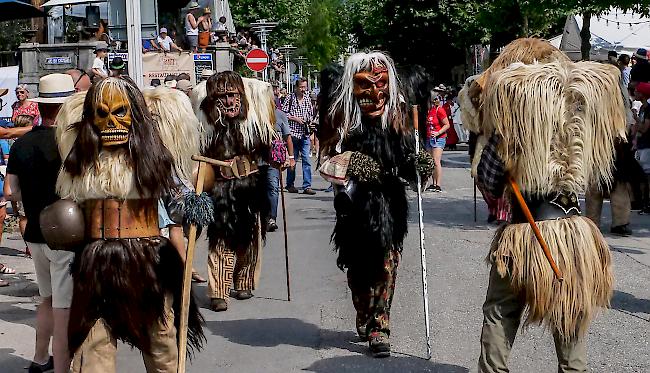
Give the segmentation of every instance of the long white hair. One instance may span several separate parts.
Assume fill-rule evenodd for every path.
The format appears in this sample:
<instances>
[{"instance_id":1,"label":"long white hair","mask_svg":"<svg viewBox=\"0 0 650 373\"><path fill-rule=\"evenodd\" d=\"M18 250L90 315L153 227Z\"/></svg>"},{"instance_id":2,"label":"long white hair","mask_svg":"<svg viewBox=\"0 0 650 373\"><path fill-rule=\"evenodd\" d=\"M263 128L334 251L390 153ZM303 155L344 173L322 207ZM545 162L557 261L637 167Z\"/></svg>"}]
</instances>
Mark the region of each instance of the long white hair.
<instances>
[{"instance_id":1,"label":"long white hair","mask_svg":"<svg viewBox=\"0 0 650 373\"><path fill-rule=\"evenodd\" d=\"M348 133L361 127L361 120L362 116L361 109L354 95L354 75L361 71L370 71L374 66L381 65L385 66L388 71L389 85L389 91L384 112L381 118L382 128L387 129L390 124L391 119L391 115L399 111L400 99L399 81L393 60L388 56L381 52L374 51L368 53L360 52L350 56L345 65L343 74L335 91L333 103L329 111L329 115L333 120L337 113L342 114L339 130L342 138L346 137Z\"/></svg>"}]
</instances>

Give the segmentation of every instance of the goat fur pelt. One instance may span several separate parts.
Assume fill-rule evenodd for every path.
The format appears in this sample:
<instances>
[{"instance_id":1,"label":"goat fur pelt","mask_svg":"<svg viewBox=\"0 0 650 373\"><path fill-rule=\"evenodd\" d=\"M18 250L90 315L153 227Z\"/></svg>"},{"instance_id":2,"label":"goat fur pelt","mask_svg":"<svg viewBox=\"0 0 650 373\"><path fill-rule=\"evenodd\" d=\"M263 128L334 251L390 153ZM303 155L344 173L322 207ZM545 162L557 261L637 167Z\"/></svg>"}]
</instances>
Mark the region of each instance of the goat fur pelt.
<instances>
[{"instance_id":1,"label":"goat fur pelt","mask_svg":"<svg viewBox=\"0 0 650 373\"><path fill-rule=\"evenodd\" d=\"M71 352L77 351L98 319L103 319L111 336L139 349L148 355L152 352L150 336L152 326L157 322L165 322L165 295L173 296L174 323L178 331L180 323L182 291L183 261L177 251L167 239L161 237L151 238L108 240L97 240L88 244L84 250L76 256L73 267L74 285L73 297L70 312L69 335L69 348ZM193 298L191 297L188 326L188 342L190 352L200 349L204 340L202 328L203 319Z\"/></svg>"},{"instance_id":2,"label":"goat fur pelt","mask_svg":"<svg viewBox=\"0 0 650 373\"><path fill-rule=\"evenodd\" d=\"M619 83L620 71L612 65L589 62L572 64L552 63L532 65L516 64L491 75L484 93L484 114L483 129L485 133L496 132L501 138L499 152L506 165L506 171L515 177L525 194L543 196L558 192L583 193L588 185L602 181L611 186L615 150L614 145L616 138L624 138L626 120Z\"/></svg>"},{"instance_id":3,"label":"goat fur pelt","mask_svg":"<svg viewBox=\"0 0 650 373\"><path fill-rule=\"evenodd\" d=\"M187 95L181 91L160 86L154 89L145 89L143 93L147 105L158 125L160 137L167 149L171 152L175 162L175 170L178 177L184 180L191 180L192 172L196 163L190 157L199 154L200 136L200 129L198 120L195 115L190 101Z\"/></svg>"},{"instance_id":4,"label":"goat fur pelt","mask_svg":"<svg viewBox=\"0 0 650 373\"><path fill-rule=\"evenodd\" d=\"M276 136L275 125L275 104L272 86L268 83L256 79L242 78L244 84L245 94L249 104L249 108L246 120L239 122L239 130L242 134L245 147L249 150L255 149L254 139L258 139L263 143L269 145ZM207 117L200 107L201 104L207 95L206 81L200 83L192 90L191 97L192 106L200 124L201 142L201 151L203 151L213 143L218 135L215 125L209 122Z\"/></svg>"},{"instance_id":5,"label":"goat fur pelt","mask_svg":"<svg viewBox=\"0 0 650 373\"><path fill-rule=\"evenodd\" d=\"M182 92L164 87L160 87L142 92L158 126L158 133L164 145L170 152L174 159L174 167L177 174L181 179L190 180L194 165L191 156L199 153L199 134L201 129L188 100ZM101 198L108 196L123 199L132 199L144 197L139 195L136 186L136 182L126 148L113 152L100 152L95 171L86 173L82 179L70 177L69 173L61 172L57 184L57 192L62 198L76 201ZM78 92L63 104L56 118L56 132L57 142L62 159L66 159L77 139L78 129L74 125L82 120L83 108L86 92Z\"/></svg>"},{"instance_id":6,"label":"goat fur pelt","mask_svg":"<svg viewBox=\"0 0 650 373\"><path fill-rule=\"evenodd\" d=\"M613 279L609 246L599 230L591 220L585 217L576 216L569 218L537 222L542 235L549 244L551 253L563 275L564 281L558 282L529 224L510 224L502 226L495 235L487 261L495 265L501 277L510 275L512 289L518 294L522 294L526 307L525 325L543 324L552 331L557 331L563 340L572 340L584 336L599 307L608 307L612 293Z\"/></svg>"},{"instance_id":7,"label":"goat fur pelt","mask_svg":"<svg viewBox=\"0 0 650 373\"><path fill-rule=\"evenodd\" d=\"M370 123L366 122L345 139L342 144L343 151L358 151L370 157L379 164L382 171L379 182L371 183L358 182L356 188L350 197L351 205L346 211L337 210L337 218L332 238L335 248L339 253L337 263L340 269L353 268L357 274L364 273L360 277L370 282L375 281L381 276L385 254L389 250L402 251L404 239L407 233L408 203L405 188L398 175L410 181L415 179L415 163L408 161L414 158L408 156L414 154L414 140L412 135L400 135L390 126L384 130L379 123Z\"/></svg>"}]
</instances>

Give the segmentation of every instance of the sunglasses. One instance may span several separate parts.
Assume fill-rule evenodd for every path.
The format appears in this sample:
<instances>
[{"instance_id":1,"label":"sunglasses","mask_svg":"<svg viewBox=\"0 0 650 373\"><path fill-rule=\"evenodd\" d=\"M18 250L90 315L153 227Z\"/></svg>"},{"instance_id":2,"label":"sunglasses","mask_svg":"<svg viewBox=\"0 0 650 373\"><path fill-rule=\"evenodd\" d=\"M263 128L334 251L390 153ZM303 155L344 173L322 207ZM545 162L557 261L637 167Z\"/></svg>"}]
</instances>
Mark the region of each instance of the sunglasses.
<instances>
[{"instance_id":1,"label":"sunglasses","mask_svg":"<svg viewBox=\"0 0 650 373\"><path fill-rule=\"evenodd\" d=\"M16 91L16 94L26 94L26 91Z\"/></svg>"}]
</instances>

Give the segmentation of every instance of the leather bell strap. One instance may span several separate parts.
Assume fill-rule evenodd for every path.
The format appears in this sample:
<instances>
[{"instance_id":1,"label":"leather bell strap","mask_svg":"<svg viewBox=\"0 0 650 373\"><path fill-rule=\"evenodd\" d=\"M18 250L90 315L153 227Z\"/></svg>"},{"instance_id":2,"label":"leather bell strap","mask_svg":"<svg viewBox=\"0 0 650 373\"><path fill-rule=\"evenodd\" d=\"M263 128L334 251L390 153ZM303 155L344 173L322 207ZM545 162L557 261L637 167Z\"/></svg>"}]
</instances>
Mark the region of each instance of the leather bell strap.
<instances>
[{"instance_id":1,"label":"leather bell strap","mask_svg":"<svg viewBox=\"0 0 650 373\"><path fill-rule=\"evenodd\" d=\"M157 210L158 206L157 200L153 199L126 200L108 199L95 199L85 201L86 229L87 237L93 239L127 239L156 237L160 235Z\"/></svg>"},{"instance_id":2,"label":"leather bell strap","mask_svg":"<svg viewBox=\"0 0 650 373\"><path fill-rule=\"evenodd\" d=\"M247 177L251 175L258 172L258 166L256 162L251 160L248 156L237 156L232 159L224 161L232 165L229 167L223 166L219 166L221 178L226 180L239 179Z\"/></svg>"},{"instance_id":3,"label":"leather bell strap","mask_svg":"<svg viewBox=\"0 0 650 373\"><path fill-rule=\"evenodd\" d=\"M554 196L548 196L540 198L525 198L527 204L535 221L540 221L553 220L567 218L574 216L580 216L581 212L577 195L566 193L559 193ZM512 213L512 223L517 224L527 223L528 222L520 207L516 204L513 204Z\"/></svg>"}]
</instances>

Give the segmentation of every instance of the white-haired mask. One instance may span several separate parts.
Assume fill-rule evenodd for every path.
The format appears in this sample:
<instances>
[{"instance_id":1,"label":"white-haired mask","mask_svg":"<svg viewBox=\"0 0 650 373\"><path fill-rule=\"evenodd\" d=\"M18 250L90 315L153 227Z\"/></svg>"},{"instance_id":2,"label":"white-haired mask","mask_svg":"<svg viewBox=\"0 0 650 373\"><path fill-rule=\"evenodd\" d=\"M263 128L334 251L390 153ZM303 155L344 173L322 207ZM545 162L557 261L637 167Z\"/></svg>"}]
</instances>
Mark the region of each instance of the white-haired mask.
<instances>
[{"instance_id":1,"label":"white-haired mask","mask_svg":"<svg viewBox=\"0 0 650 373\"><path fill-rule=\"evenodd\" d=\"M354 75L354 94L361 109L362 115L373 118L380 117L384 113L386 101L389 94L389 77L387 67L378 62L373 64L371 70L367 71L363 70L358 72Z\"/></svg>"}]
</instances>

